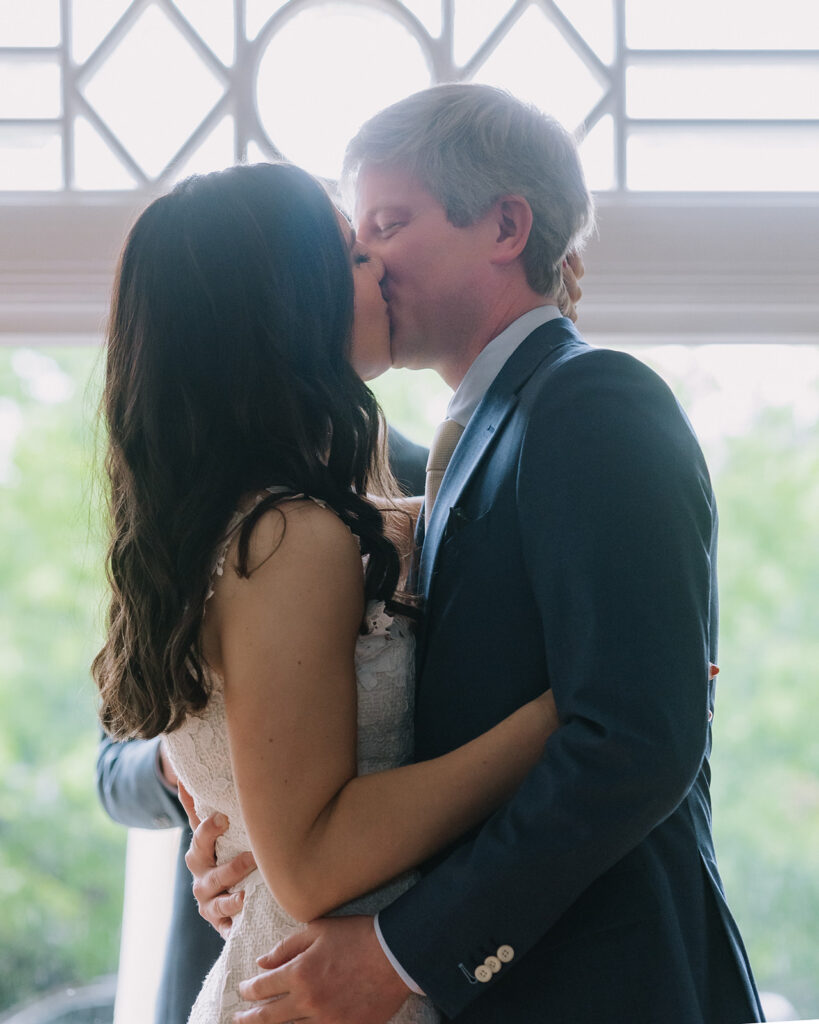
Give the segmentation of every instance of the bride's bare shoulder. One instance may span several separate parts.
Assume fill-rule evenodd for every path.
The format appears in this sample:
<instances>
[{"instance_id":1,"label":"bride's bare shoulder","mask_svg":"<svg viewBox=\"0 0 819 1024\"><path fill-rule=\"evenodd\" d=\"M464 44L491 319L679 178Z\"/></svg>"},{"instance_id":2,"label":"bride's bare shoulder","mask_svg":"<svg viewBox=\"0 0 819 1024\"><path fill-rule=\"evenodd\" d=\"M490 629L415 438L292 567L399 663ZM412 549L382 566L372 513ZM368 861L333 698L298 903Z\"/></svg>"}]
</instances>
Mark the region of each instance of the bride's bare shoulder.
<instances>
[{"instance_id":1,"label":"bride's bare shoulder","mask_svg":"<svg viewBox=\"0 0 819 1024\"><path fill-rule=\"evenodd\" d=\"M222 577L214 587L214 610L238 599L261 600L297 590L301 592L311 581L355 594L362 586L362 567L358 542L349 529L332 509L307 499L285 500L264 511L254 524L247 540L246 558L240 548L241 529L237 529L227 549Z\"/></svg>"},{"instance_id":2,"label":"bride's bare shoulder","mask_svg":"<svg viewBox=\"0 0 819 1024\"><path fill-rule=\"evenodd\" d=\"M273 555L280 556L282 562L299 561L317 561L325 567L353 563L360 569L360 555L357 540L346 525L331 508L309 499L297 499L283 502L266 511L255 525L250 538L248 566L251 572L268 562Z\"/></svg>"},{"instance_id":3,"label":"bride's bare shoulder","mask_svg":"<svg viewBox=\"0 0 819 1024\"><path fill-rule=\"evenodd\" d=\"M293 640L299 635L300 623L326 620L343 633L357 634L363 613L364 595L362 562L357 540L333 510L308 500L285 501L264 511L250 532L244 566L240 549L240 529L231 539L220 578L215 579L203 623L203 640L211 666L224 675L225 643L238 636L244 645L252 635L259 642L273 633L272 621Z\"/></svg>"}]
</instances>

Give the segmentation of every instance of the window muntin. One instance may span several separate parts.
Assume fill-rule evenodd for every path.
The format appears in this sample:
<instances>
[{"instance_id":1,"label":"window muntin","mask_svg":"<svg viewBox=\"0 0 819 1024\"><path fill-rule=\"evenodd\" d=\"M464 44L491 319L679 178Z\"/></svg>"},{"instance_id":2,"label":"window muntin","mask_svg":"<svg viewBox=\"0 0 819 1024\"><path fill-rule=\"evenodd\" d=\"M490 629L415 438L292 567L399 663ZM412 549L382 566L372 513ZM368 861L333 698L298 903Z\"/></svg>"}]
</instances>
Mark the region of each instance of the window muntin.
<instances>
[{"instance_id":1,"label":"window muntin","mask_svg":"<svg viewBox=\"0 0 819 1024\"><path fill-rule=\"evenodd\" d=\"M501 85L547 109L588 142L582 146L590 180L604 191L818 191L814 164L796 170L791 162L818 150L819 4L783 0L772 19L767 4L742 4L741 17L727 0L658 4L651 0L481 0L209 0L62 0L38 0L29 1L10 6L0 32L0 141L1 191L155 191L191 171L213 169L238 160L286 157L325 177L337 177L344 142L366 117L391 101L427 85L445 81L478 81ZM658 154L657 170L642 157Z\"/></svg>"}]
</instances>

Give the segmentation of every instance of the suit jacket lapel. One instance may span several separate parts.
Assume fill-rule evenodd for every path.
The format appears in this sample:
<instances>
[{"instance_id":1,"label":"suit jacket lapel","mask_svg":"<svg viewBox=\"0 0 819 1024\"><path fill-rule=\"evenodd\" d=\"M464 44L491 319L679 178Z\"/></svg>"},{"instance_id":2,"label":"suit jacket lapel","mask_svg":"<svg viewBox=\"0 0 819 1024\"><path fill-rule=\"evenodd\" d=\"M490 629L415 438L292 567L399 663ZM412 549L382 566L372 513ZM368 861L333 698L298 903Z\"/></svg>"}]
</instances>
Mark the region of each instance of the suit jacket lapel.
<instances>
[{"instance_id":1,"label":"suit jacket lapel","mask_svg":"<svg viewBox=\"0 0 819 1024\"><path fill-rule=\"evenodd\" d=\"M469 421L447 468L431 516L421 526L418 532L423 541L418 578L418 593L427 599L438 553L451 510L455 506L473 474L488 452L516 404L519 391L543 361L566 343L581 341L570 321L563 317L543 325L532 332L510 356Z\"/></svg>"}]
</instances>

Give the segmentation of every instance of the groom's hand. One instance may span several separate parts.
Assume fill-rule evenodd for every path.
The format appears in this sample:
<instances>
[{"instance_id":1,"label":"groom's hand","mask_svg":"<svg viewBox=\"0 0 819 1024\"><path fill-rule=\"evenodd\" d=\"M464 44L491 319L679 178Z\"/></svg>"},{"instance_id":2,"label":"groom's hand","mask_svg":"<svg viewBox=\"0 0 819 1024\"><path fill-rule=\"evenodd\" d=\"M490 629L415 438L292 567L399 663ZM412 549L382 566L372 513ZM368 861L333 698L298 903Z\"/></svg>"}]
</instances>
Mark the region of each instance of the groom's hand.
<instances>
[{"instance_id":1,"label":"groom's hand","mask_svg":"<svg viewBox=\"0 0 819 1024\"><path fill-rule=\"evenodd\" d=\"M235 1024L282 1024L294 1020L309 1021L313 1024L385 1024L398 1010L410 993L385 956L377 939L372 917L319 918L304 930L291 935L258 961L264 972L238 986L242 999L258 1004L234 1017Z\"/></svg>"},{"instance_id":2,"label":"groom's hand","mask_svg":"<svg viewBox=\"0 0 819 1024\"><path fill-rule=\"evenodd\" d=\"M223 864L217 866L215 852L216 839L227 830L229 822L223 815L217 814L200 822L193 805L193 800L180 784L179 793L193 830L193 839L184 859L193 876L193 894L198 903L200 915L212 925L225 940L229 934L233 918L242 909L244 891L228 892L256 868L255 860L250 852L243 853Z\"/></svg>"}]
</instances>

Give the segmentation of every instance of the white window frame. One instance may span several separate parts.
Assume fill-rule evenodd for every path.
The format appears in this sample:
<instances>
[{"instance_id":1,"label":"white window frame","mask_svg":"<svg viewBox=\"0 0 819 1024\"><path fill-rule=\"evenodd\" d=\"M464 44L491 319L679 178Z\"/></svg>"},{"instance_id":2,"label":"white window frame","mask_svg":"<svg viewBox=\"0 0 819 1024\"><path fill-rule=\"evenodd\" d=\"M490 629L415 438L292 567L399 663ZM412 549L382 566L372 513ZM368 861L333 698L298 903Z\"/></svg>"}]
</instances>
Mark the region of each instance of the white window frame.
<instances>
[{"instance_id":1,"label":"white window frame","mask_svg":"<svg viewBox=\"0 0 819 1024\"><path fill-rule=\"evenodd\" d=\"M63 72L62 114L51 123L63 133L63 191L0 193L0 344L98 343L102 334L116 259L130 224L153 196L167 190L183 163L219 117L227 111L235 117L234 157L242 160L250 143L272 158L280 154L262 128L253 93L256 69L269 39L292 18L320 0L287 0L252 41L244 35L244 0L233 0L236 62L228 67L217 58L171 0L136 0L82 65L73 64L70 55L71 0L60 0L63 43L59 47L23 50L0 47L0 56L60 57ZM354 0L393 15L422 47L434 81L469 80L519 19L533 5L541 9L606 91L576 129L588 131L606 114L614 118L615 188L597 195L599 231L586 250L587 275L580 324L589 339L599 343L819 342L819 191L807 193L631 193L625 188L627 139L631 128L667 130L716 125L728 132L754 124L770 129L779 124L819 131L819 121L729 121L633 120L625 112L626 69L645 60L692 61L819 59L819 51L665 51L629 49L625 37L626 0L613 0L614 59L605 65L552 0L516 0L467 64L459 67L453 59L455 0L441 0L441 34L434 38L400 0ZM82 96L82 85L118 43L141 12L152 2L163 9L225 87L224 94L155 180L146 176ZM78 114L89 118L140 183L133 191L87 192L73 188L73 123ZM28 120L4 124L46 124Z\"/></svg>"}]
</instances>

